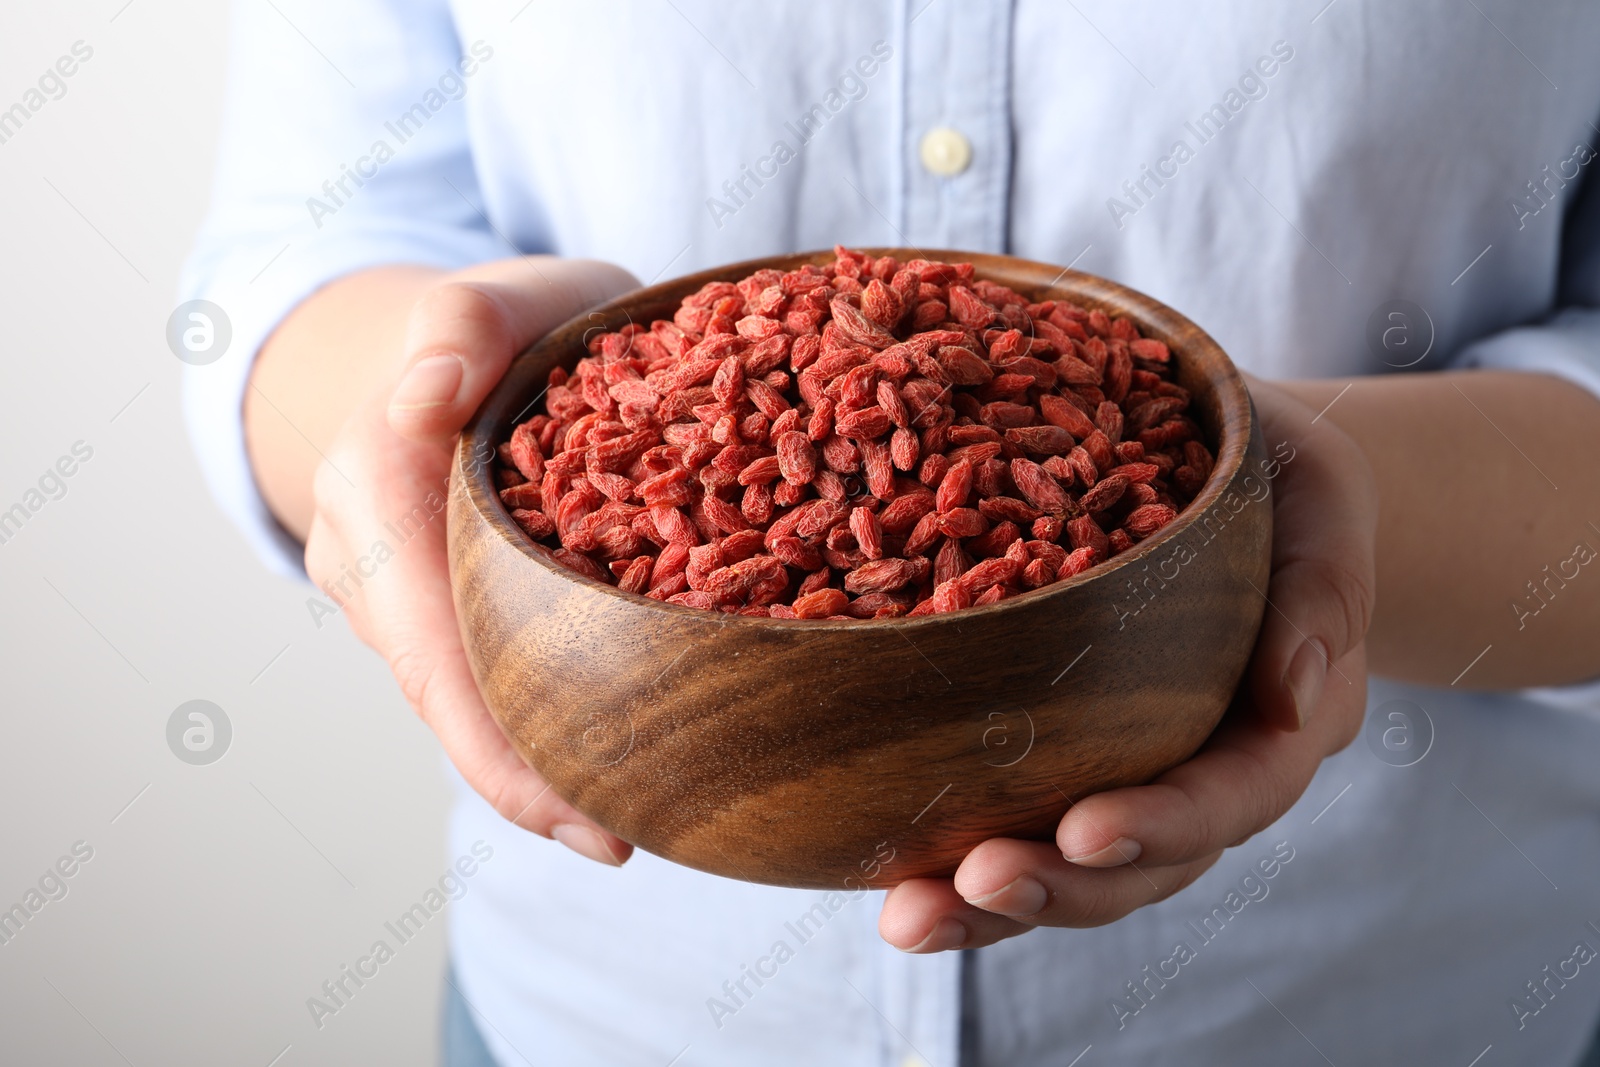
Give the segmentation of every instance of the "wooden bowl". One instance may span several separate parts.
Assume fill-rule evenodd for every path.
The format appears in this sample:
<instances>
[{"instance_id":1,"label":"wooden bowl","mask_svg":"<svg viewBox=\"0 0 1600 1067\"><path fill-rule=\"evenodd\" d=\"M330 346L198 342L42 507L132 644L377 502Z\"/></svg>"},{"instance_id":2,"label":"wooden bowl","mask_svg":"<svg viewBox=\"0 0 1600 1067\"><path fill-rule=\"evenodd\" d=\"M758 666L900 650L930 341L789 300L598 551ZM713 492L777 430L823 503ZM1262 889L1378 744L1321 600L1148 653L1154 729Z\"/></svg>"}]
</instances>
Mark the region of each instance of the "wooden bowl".
<instances>
[{"instance_id":1,"label":"wooden bowl","mask_svg":"<svg viewBox=\"0 0 1600 1067\"><path fill-rule=\"evenodd\" d=\"M521 355L460 439L449 495L449 557L461 633L485 701L516 748L573 805L622 838L679 864L754 882L820 889L883 888L914 877L949 875L974 846L991 837L1049 839L1070 802L1095 791L1145 782L1190 756L1215 728L1241 679L1261 621L1270 560L1271 507L1263 444L1244 382L1218 344L1187 319L1150 298L1098 277L1007 256L876 248L871 253L974 262L979 274L1037 300L1063 297L1131 319L1174 352L1175 373L1217 453L1214 472L1195 501L1158 534L1083 574L988 606L928 617L874 621L801 621L720 615L628 594L568 570L522 532L502 506L482 457L528 414L555 364L571 368L584 353L585 332L670 317L678 302L708 281L832 260L829 251L737 263L636 291L568 322Z\"/></svg>"}]
</instances>

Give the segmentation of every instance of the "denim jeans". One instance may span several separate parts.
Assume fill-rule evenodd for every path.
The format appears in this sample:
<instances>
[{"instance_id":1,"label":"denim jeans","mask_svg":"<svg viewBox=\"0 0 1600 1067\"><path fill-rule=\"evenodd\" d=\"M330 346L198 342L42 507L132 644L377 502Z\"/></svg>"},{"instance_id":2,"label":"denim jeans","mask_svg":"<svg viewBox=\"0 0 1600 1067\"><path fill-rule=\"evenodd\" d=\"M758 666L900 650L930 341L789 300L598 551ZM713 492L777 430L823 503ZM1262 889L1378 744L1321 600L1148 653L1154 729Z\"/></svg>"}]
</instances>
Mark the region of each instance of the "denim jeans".
<instances>
[{"instance_id":1,"label":"denim jeans","mask_svg":"<svg viewBox=\"0 0 1600 1067\"><path fill-rule=\"evenodd\" d=\"M474 1016L474 1012L460 992L457 980L452 968L446 972L443 994L443 1006L441 1024L441 1067L499 1067L488 1049Z\"/></svg>"}]
</instances>

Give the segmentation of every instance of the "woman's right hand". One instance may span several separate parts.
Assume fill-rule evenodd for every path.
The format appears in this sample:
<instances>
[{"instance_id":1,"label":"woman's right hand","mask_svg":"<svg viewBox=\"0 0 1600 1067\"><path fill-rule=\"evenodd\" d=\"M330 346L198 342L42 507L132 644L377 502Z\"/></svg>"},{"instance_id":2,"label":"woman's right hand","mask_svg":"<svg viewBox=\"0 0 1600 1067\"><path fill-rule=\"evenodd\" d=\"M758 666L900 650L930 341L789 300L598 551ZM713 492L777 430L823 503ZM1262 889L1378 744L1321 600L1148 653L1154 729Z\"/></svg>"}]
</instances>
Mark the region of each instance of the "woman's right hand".
<instances>
[{"instance_id":1,"label":"woman's right hand","mask_svg":"<svg viewBox=\"0 0 1600 1067\"><path fill-rule=\"evenodd\" d=\"M354 633L386 659L410 704L435 734L464 779L506 819L600 862L619 865L631 855L632 846L602 829L558 796L538 773L524 763L496 724L477 689L457 626L446 557L446 485L457 436L517 353L568 318L639 283L627 272L608 263L523 256L441 276L415 303L410 318L400 375L373 390L339 429L313 479L314 512L306 542L306 565L313 580L340 605ZM417 531L403 539L396 532L406 523ZM381 541L393 554L375 551Z\"/></svg>"}]
</instances>

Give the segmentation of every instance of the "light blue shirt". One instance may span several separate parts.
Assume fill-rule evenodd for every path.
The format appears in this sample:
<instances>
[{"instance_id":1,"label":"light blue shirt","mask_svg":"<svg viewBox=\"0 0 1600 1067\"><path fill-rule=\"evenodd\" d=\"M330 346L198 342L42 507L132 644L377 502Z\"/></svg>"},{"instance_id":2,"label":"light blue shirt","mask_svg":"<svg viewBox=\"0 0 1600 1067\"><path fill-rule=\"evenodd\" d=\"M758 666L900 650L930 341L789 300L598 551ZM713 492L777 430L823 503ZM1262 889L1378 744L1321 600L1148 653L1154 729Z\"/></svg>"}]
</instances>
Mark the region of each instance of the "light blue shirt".
<instances>
[{"instance_id":1,"label":"light blue shirt","mask_svg":"<svg viewBox=\"0 0 1600 1067\"><path fill-rule=\"evenodd\" d=\"M1559 375L1600 394L1600 205L1584 193L1600 133L1600 9L1592 4L1244 0L1200 15L1188 4L816 0L733 6L694 0L575 4L421 0L253 1L235 6L232 74L213 207L186 276L186 294L215 300L233 320L231 352L190 375L186 409L212 489L268 561L298 574L298 547L269 518L245 460L239 410L253 352L286 311L333 277L397 261L455 267L525 251L613 259L646 282L752 256L845 243L1001 251L1100 273L1146 291L1198 321L1247 369L1269 377L1361 375L1477 364ZM1595 690L1480 696L1374 682L1367 735L1325 763L1300 804L1178 896L1100 930L1042 930L975 953L964 990L959 955L903 956L876 936L877 895L854 900L717 879L642 854L614 872L511 828L464 788L451 831L454 856L481 838L495 850L451 912L453 962L503 1064L957 1064L963 1009L983 1065L1472 1063L1573 1063L1600 1012L1600 963L1571 964L1578 943L1600 950L1600 718ZM1488 591L1484 611L1505 611L1507 644L1530 637ZM1574 528L1569 540L1600 548L1600 533Z\"/></svg>"}]
</instances>

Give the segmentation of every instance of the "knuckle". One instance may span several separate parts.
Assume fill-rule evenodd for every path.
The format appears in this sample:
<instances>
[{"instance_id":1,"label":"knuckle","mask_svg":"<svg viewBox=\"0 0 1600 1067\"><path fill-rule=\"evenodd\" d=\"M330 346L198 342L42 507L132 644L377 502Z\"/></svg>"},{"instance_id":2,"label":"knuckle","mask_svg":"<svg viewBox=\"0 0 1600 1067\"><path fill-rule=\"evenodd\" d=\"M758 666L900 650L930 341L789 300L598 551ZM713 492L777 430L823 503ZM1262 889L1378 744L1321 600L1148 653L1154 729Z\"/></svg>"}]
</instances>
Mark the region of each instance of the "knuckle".
<instances>
[{"instance_id":1,"label":"knuckle","mask_svg":"<svg viewBox=\"0 0 1600 1067\"><path fill-rule=\"evenodd\" d=\"M1049 925L1073 928L1087 928L1107 925L1123 917L1137 906L1135 902L1128 900L1122 886L1122 879L1115 877L1100 877L1086 880L1082 886L1075 886L1071 893L1055 893L1048 909Z\"/></svg>"},{"instance_id":2,"label":"knuckle","mask_svg":"<svg viewBox=\"0 0 1600 1067\"><path fill-rule=\"evenodd\" d=\"M1370 626L1375 598L1375 582L1371 573L1359 573L1338 563L1328 563L1319 568L1319 574L1332 592L1333 601L1342 617L1345 642L1339 652L1346 652L1362 639Z\"/></svg>"},{"instance_id":3,"label":"knuckle","mask_svg":"<svg viewBox=\"0 0 1600 1067\"><path fill-rule=\"evenodd\" d=\"M326 516L331 516L337 512L348 487L330 458L325 458L314 468L312 480L312 497L314 506L318 512Z\"/></svg>"},{"instance_id":4,"label":"knuckle","mask_svg":"<svg viewBox=\"0 0 1600 1067\"><path fill-rule=\"evenodd\" d=\"M1163 830L1166 836L1166 849L1174 856L1190 855L1210 837L1209 820L1206 814L1186 790L1176 789L1178 803L1172 817L1166 821Z\"/></svg>"},{"instance_id":5,"label":"knuckle","mask_svg":"<svg viewBox=\"0 0 1600 1067\"><path fill-rule=\"evenodd\" d=\"M332 578L336 570L336 566L333 561L333 552L325 536L313 530L306 543L304 558L307 574L313 583L320 588Z\"/></svg>"},{"instance_id":6,"label":"knuckle","mask_svg":"<svg viewBox=\"0 0 1600 1067\"><path fill-rule=\"evenodd\" d=\"M1235 832L1242 828L1251 836L1262 831L1275 822L1290 805L1290 797L1294 792L1283 768L1264 759L1255 751L1241 750L1239 755L1249 764L1248 771L1240 776L1246 793L1242 809L1242 816L1234 828Z\"/></svg>"},{"instance_id":7,"label":"knuckle","mask_svg":"<svg viewBox=\"0 0 1600 1067\"><path fill-rule=\"evenodd\" d=\"M375 489L384 484L387 458L380 450L348 433L342 433L327 448L312 474L312 501L316 514L339 534L347 536L352 526L360 524L377 501Z\"/></svg>"},{"instance_id":8,"label":"knuckle","mask_svg":"<svg viewBox=\"0 0 1600 1067\"><path fill-rule=\"evenodd\" d=\"M1169 872L1163 872L1164 884L1149 902L1153 904L1166 900L1187 888L1215 864L1222 853L1216 852L1195 862Z\"/></svg>"},{"instance_id":9,"label":"knuckle","mask_svg":"<svg viewBox=\"0 0 1600 1067\"><path fill-rule=\"evenodd\" d=\"M1194 860L1223 848L1241 843L1275 822L1287 805L1281 802L1285 787L1280 771L1249 748L1229 746L1228 753L1233 764L1227 776L1234 798L1228 809L1207 808L1190 798L1195 817L1187 822L1191 829L1180 858L1185 861Z\"/></svg>"},{"instance_id":10,"label":"knuckle","mask_svg":"<svg viewBox=\"0 0 1600 1067\"><path fill-rule=\"evenodd\" d=\"M1337 631L1323 635L1332 639L1337 647L1330 650L1336 660L1362 640L1371 624L1375 600L1375 578L1369 568L1355 569L1333 558L1292 564L1293 573L1283 575L1294 584L1297 596L1320 606L1316 616L1324 619Z\"/></svg>"},{"instance_id":11,"label":"knuckle","mask_svg":"<svg viewBox=\"0 0 1600 1067\"><path fill-rule=\"evenodd\" d=\"M507 822L526 828L526 815L529 805L525 802L520 802L514 792L503 783L492 789L492 796L486 798L496 812Z\"/></svg>"},{"instance_id":12,"label":"knuckle","mask_svg":"<svg viewBox=\"0 0 1600 1067\"><path fill-rule=\"evenodd\" d=\"M546 837L550 836L551 813L545 803L552 794L547 784L531 800L526 798L526 788L519 786L515 779L500 781L491 788L491 795L485 797L497 813L508 822L520 828Z\"/></svg>"},{"instance_id":13,"label":"knuckle","mask_svg":"<svg viewBox=\"0 0 1600 1067\"><path fill-rule=\"evenodd\" d=\"M1174 855L1179 858L1199 855L1215 847L1214 842L1218 836L1227 832L1219 827L1217 814L1210 810L1186 789L1174 787L1177 810L1167 824L1172 836L1172 847Z\"/></svg>"},{"instance_id":14,"label":"knuckle","mask_svg":"<svg viewBox=\"0 0 1600 1067\"><path fill-rule=\"evenodd\" d=\"M507 317L505 308L499 297L485 284L467 281L444 282L419 298L412 311L410 320L414 348L424 349L447 339L456 340L470 338L492 341L501 339L507 331ZM469 356L471 351L462 351L460 355Z\"/></svg>"},{"instance_id":15,"label":"knuckle","mask_svg":"<svg viewBox=\"0 0 1600 1067\"><path fill-rule=\"evenodd\" d=\"M1334 728L1328 755L1341 751L1355 740L1360 734L1364 725L1367 700L1367 686L1363 663L1361 670L1353 671L1350 686L1337 686L1334 691L1338 698L1335 704L1337 712L1328 717Z\"/></svg>"},{"instance_id":16,"label":"knuckle","mask_svg":"<svg viewBox=\"0 0 1600 1067\"><path fill-rule=\"evenodd\" d=\"M406 700L425 722L429 720L429 697L435 676L435 668L428 658L415 650L402 649L389 655L390 668Z\"/></svg>"}]
</instances>

